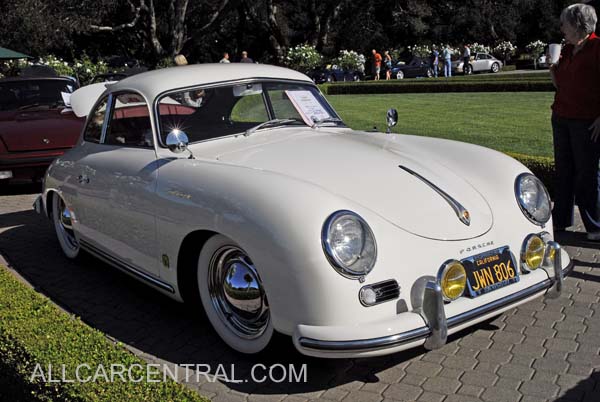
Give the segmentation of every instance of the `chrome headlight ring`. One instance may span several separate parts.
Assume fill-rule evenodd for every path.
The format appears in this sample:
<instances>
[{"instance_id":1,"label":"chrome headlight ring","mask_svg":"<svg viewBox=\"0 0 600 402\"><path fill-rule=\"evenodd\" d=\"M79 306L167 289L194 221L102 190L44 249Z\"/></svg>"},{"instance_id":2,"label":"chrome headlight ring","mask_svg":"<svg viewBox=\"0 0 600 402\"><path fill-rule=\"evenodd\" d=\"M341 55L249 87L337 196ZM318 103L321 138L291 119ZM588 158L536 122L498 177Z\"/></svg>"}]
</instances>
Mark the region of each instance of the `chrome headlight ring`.
<instances>
[{"instance_id":1,"label":"chrome headlight ring","mask_svg":"<svg viewBox=\"0 0 600 402\"><path fill-rule=\"evenodd\" d=\"M321 236L323 250L330 264L343 276L350 279L360 279L365 277L373 268L375 264L377 255L377 247L375 239L371 229L364 219L354 212L346 210L340 210L330 215L326 220L323 226Z\"/></svg>"},{"instance_id":2,"label":"chrome headlight ring","mask_svg":"<svg viewBox=\"0 0 600 402\"><path fill-rule=\"evenodd\" d=\"M550 220L551 214L550 198L546 188L543 184L537 177L530 173L521 173L515 180L514 190L517 203L522 212L528 220L538 226L542 226ZM536 198L531 199L532 196Z\"/></svg>"}]
</instances>

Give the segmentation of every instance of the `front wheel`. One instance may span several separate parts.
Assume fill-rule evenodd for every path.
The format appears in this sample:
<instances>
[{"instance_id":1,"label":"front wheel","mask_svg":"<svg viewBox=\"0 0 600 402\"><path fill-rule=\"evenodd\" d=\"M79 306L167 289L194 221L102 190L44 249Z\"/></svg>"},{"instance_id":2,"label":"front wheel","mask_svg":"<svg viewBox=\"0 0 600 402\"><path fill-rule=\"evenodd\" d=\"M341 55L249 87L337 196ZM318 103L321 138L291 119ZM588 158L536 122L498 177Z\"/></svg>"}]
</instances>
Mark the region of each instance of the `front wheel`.
<instances>
[{"instance_id":1,"label":"front wheel","mask_svg":"<svg viewBox=\"0 0 600 402\"><path fill-rule=\"evenodd\" d=\"M497 73L499 70L499 64L497 63L493 63L491 67L491 72L493 73Z\"/></svg>"},{"instance_id":2,"label":"front wheel","mask_svg":"<svg viewBox=\"0 0 600 402\"><path fill-rule=\"evenodd\" d=\"M357 82L360 81L360 76L358 74L354 74L352 78L353 80L353 81Z\"/></svg>"},{"instance_id":3,"label":"front wheel","mask_svg":"<svg viewBox=\"0 0 600 402\"><path fill-rule=\"evenodd\" d=\"M260 352L268 345L273 335L273 328L267 296L258 272L252 260L243 249L227 237L220 235L215 235L206 242L199 255L197 270L197 281L201 300L207 316L215 330L226 344L237 351L250 354Z\"/></svg>"},{"instance_id":4,"label":"front wheel","mask_svg":"<svg viewBox=\"0 0 600 402\"><path fill-rule=\"evenodd\" d=\"M426 76L429 78L431 78L434 74L433 75L433 70L430 68L428 68L426 72Z\"/></svg>"},{"instance_id":5,"label":"front wheel","mask_svg":"<svg viewBox=\"0 0 600 402\"><path fill-rule=\"evenodd\" d=\"M65 256L70 259L76 259L80 254L80 245L75 235L73 224L72 211L67 206L65 202L61 196L54 193L52 201L52 217L58 241Z\"/></svg>"},{"instance_id":6,"label":"front wheel","mask_svg":"<svg viewBox=\"0 0 600 402\"><path fill-rule=\"evenodd\" d=\"M404 74L402 70L399 70L396 75L396 78L399 79L399 80L404 78Z\"/></svg>"},{"instance_id":7,"label":"front wheel","mask_svg":"<svg viewBox=\"0 0 600 402\"><path fill-rule=\"evenodd\" d=\"M464 73L465 75L469 75L473 73L473 69L472 65L469 64L464 67L463 68Z\"/></svg>"}]
</instances>

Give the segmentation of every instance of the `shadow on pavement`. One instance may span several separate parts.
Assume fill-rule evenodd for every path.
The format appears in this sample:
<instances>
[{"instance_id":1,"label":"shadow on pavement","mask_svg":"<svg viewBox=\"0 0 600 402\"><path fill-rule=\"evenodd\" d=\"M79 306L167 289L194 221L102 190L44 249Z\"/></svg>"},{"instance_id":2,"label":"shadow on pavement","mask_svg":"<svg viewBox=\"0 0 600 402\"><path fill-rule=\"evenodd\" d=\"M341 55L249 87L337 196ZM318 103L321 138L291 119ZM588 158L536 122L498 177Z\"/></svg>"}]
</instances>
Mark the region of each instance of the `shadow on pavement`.
<instances>
[{"instance_id":1,"label":"shadow on pavement","mask_svg":"<svg viewBox=\"0 0 600 402\"><path fill-rule=\"evenodd\" d=\"M395 383L402 377L401 371L411 359L425 353L423 347L389 356L365 359L317 359L304 356L297 352L288 336L278 336L266 352L250 356L239 354L229 349L215 334L200 307L182 305L166 297L96 259L89 257L78 263L67 260L62 254L49 221L36 214L32 209L0 215L0 237L0 249L14 269L31 283L36 289L108 336L131 346L146 360L184 364L201 364L210 366L213 375L221 364L226 368L235 363L235 379L242 382L221 381L210 385L216 391L219 387L240 392L266 395L311 393L346 384L350 387L356 382L377 383L385 372L394 372ZM286 367L293 365L297 373L306 363L307 383L285 381L278 383L270 379L256 381L250 374L257 363L268 367L278 363ZM493 331L499 329L490 320L450 337L449 343L476 330ZM206 383L202 381L201 392L206 392Z\"/></svg>"}]
</instances>

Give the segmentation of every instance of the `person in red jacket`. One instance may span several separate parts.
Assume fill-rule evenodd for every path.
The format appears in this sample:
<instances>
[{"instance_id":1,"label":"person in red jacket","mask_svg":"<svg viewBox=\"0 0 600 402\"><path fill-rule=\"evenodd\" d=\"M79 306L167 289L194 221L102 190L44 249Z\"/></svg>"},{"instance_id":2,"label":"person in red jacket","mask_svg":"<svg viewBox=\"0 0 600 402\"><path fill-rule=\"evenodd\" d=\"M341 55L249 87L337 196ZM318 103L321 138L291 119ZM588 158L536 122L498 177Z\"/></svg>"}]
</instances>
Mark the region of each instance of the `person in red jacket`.
<instances>
[{"instance_id":1,"label":"person in red jacket","mask_svg":"<svg viewBox=\"0 0 600 402\"><path fill-rule=\"evenodd\" d=\"M554 102L552 106L552 122L554 145L556 180L553 214L555 231L561 231L573 224L574 200L578 205L589 240L600 240L600 191L599 172L600 150L600 39L592 35L596 28L597 18L594 8L585 4L573 4L563 10L560 17L561 27L566 43L563 49L558 63L551 66L550 71L556 90Z\"/></svg>"}]
</instances>

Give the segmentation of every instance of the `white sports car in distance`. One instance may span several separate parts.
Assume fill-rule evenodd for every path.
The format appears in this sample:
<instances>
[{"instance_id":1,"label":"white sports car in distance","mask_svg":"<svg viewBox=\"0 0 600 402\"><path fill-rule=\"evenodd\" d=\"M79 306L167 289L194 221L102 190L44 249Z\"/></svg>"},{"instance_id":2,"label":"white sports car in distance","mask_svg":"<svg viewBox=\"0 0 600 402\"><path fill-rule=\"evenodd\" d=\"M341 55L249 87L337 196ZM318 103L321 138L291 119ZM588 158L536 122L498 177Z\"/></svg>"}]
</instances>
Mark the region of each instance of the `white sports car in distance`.
<instances>
[{"instance_id":1,"label":"white sports car in distance","mask_svg":"<svg viewBox=\"0 0 600 402\"><path fill-rule=\"evenodd\" d=\"M87 123L76 146L50 165L35 209L51 218L63 253L73 260L86 251L175 299L195 304L204 310L220 337L231 347L243 353L257 353L267 346L275 331L291 336L297 349L304 354L325 357L355 357L387 354L421 345L431 349L443 346L448 335L540 296L558 296L564 276L572 267L568 254L553 240L549 196L543 184L523 165L501 153L475 145L425 137L354 131L347 127L310 79L295 71L267 65L211 64L180 67L143 73L112 84L98 84L80 89L71 96L72 108L78 116L87 115ZM394 125L398 114L388 111L388 126Z\"/></svg>"}]
</instances>

